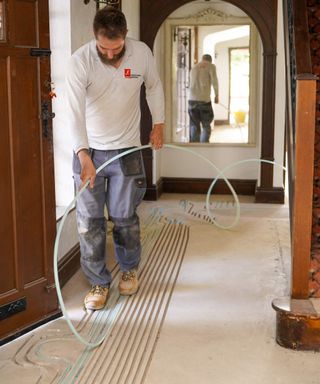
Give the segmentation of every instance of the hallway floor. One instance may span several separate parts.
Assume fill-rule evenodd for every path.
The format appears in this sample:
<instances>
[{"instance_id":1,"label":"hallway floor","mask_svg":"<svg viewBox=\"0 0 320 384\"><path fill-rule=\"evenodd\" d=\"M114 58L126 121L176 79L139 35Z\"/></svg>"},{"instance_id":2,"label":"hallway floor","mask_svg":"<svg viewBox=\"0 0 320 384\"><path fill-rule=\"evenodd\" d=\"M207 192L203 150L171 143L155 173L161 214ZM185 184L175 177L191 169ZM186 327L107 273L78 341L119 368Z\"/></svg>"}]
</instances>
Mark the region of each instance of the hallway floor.
<instances>
[{"instance_id":1,"label":"hallway floor","mask_svg":"<svg viewBox=\"0 0 320 384\"><path fill-rule=\"evenodd\" d=\"M97 349L89 349L80 344L71 333L64 318L57 319L0 348L0 383L34 384L61 383L102 384L195 384L319 384L319 353L294 351L281 348L275 341L275 312L270 305L273 299L288 295L290 270L290 248L288 206L253 204L251 197L241 197L241 217L236 227L225 231L213 225L205 209L205 196L164 194L158 202L144 202L140 208L142 231L143 254L139 271L140 287L137 294L128 298L119 296L117 286L119 271L114 261L109 264L114 278L106 308L101 311L85 312L82 307L82 300L89 288L80 270L66 285L63 290L67 311L76 328L84 338L93 342L107 336ZM234 220L235 208L230 196L215 196L211 205L213 214L220 224L228 225ZM113 253L108 231L108 253Z\"/></svg>"}]
</instances>

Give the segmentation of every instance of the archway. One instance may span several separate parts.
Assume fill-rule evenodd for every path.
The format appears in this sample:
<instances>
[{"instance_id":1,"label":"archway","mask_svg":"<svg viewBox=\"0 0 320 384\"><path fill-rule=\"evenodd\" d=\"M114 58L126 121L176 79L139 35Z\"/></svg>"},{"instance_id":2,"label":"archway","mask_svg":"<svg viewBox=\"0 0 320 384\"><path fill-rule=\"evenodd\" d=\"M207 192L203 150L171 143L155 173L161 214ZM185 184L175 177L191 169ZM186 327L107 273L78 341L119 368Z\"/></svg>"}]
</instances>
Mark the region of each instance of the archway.
<instances>
[{"instance_id":1,"label":"archway","mask_svg":"<svg viewBox=\"0 0 320 384\"><path fill-rule=\"evenodd\" d=\"M277 0L262 0L258 2L253 2L249 0L228 0L227 2L236 6L246 13L253 21L256 25L259 31L263 46L263 81L262 104L262 119L261 124L262 128L261 145L261 159L274 161L274 135L275 101L276 66L277 8ZM157 32L161 25L172 12L181 6L193 0L164 0L160 2L151 2L148 0L140 0L140 38L152 49ZM266 164L262 164L260 174L260 184L255 193L256 202L277 203L283 203L284 199L284 192L283 188L275 188L273 185L273 166ZM142 142L147 144L151 127L151 120L146 103L143 102L142 123ZM150 154L145 157L149 186L152 179L152 157Z\"/></svg>"}]
</instances>

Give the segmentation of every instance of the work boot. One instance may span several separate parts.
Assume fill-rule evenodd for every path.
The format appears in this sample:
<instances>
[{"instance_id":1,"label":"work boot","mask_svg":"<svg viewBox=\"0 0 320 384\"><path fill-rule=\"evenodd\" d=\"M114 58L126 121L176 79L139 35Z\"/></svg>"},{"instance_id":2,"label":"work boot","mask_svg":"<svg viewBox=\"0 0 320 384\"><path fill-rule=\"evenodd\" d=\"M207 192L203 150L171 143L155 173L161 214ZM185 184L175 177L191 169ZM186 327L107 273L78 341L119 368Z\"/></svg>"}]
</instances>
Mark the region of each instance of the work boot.
<instances>
[{"instance_id":1,"label":"work boot","mask_svg":"<svg viewBox=\"0 0 320 384\"><path fill-rule=\"evenodd\" d=\"M105 305L106 303L109 290L109 287L106 287L98 285L94 285L87 295L86 296L84 300L84 306L86 309L93 310L97 310L102 309Z\"/></svg>"},{"instance_id":2,"label":"work boot","mask_svg":"<svg viewBox=\"0 0 320 384\"><path fill-rule=\"evenodd\" d=\"M121 272L121 274L119 284L119 289L120 295L131 295L137 292L139 285L137 276L137 272L134 268L133 270L125 271Z\"/></svg>"}]
</instances>

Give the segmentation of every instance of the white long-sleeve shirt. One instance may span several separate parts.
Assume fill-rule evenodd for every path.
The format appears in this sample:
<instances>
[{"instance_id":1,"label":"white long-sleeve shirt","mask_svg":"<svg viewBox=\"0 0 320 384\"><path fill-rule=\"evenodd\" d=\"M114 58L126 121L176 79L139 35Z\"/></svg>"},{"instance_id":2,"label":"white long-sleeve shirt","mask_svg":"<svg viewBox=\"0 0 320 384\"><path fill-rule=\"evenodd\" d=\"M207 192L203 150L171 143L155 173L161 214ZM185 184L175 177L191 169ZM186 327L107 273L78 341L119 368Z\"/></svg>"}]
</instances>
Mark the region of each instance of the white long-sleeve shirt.
<instances>
[{"instance_id":1,"label":"white long-sleeve shirt","mask_svg":"<svg viewBox=\"0 0 320 384\"><path fill-rule=\"evenodd\" d=\"M73 148L76 153L83 148L90 148L105 150L122 148L141 145L140 140L140 87L145 82L147 102L152 116L153 124L164 122L164 99L162 85L158 75L154 59L151 50L142 42L126 38L125 43L126 50L119 68L103 64L98 55L95 39L80 48L72 55L66 77L66 93L69 128L73 142Z\"/></svg>"},{"instance_id":2,"label":"white long-sleeve shirt","mask_svg":"<svg viewBox=\"0 0 320 384\"><path fill-rule=\"evenodd\" d=\"M211 98L211 86L213 87L215 92L215 96L219 96L218 81L216 71L216 66L208 61L203 60L191 69L190 76L189 100L197 101L210 102Z\"/></svg>"}]
</instances>

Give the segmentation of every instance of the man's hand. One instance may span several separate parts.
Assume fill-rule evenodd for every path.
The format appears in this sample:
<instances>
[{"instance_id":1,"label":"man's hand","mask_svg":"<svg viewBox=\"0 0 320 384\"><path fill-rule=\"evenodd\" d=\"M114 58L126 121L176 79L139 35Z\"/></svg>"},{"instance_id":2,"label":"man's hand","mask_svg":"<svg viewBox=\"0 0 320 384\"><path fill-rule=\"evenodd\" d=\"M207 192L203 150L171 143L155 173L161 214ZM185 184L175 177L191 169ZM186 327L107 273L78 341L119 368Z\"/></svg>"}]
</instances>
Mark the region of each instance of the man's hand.
<instances>
[{"instance_id":1,"label":"man's hand","mask_svg":"<svg viewBox=\"0 0 320 384\"><path fill-rule=\"evenodd\" d=\"M89 151L85 149L78 151L78 157L80 161L81 167L81 173L80 177L82 181L81 187L79 188L82 188L87 181L90 180L90 185L89 183L90 188L94 188L94 183L96 176L96 170L90 156L88 152Z\"/></svg>"},{"instance_id":2,"label":"man's hand","mask_svg":"<svg viewBox=\"0 0 320 384\"><path fill-rule=\"evenodd\" d=\"M150 134L150 144L151 144L153 149L157 150L162 148L164 140L164 124L162 123L160 124L155 124Z\"/></svg>"},{"instance_id":3,"label":"man's hand","mask_svg":"<svg viewBox=\"0 0 320 384\"><path fill-rule=\"evenodd\" d=\"M214 103L217 104L219 103L219 96L215 96Z\"/></svg>"}]
</instances>

